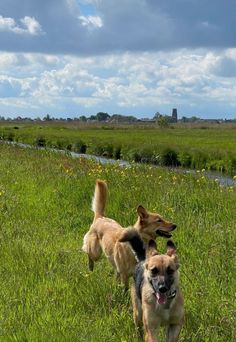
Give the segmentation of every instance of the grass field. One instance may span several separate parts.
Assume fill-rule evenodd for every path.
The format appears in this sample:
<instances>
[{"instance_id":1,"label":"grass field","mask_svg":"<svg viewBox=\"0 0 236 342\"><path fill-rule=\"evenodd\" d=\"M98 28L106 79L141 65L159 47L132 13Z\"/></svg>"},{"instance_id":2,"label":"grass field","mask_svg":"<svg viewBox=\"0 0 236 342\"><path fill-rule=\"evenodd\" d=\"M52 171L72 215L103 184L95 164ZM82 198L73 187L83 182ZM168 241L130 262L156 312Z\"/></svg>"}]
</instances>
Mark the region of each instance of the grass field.
<instances>
[{"instance_id":1,"label":"grass field","mask_svg":"<svg viewBox=\"0 0 236 342\"><path fill-rule=\"evenodd\" d=\"M236 187L221 187L217 181L209 181L201 171L196 176L176 173L147 166L123 168L115 165L104 166L84 159L75 160L68 156L45 151L26 149L0 144L0 281L0 341L42 341L131 342L136 340L129 295L125 295L115 280L111 267L104 258L96 265L93 273L88 273L86 256L81 251L82 239L90 224L93 216L90 208L96 177L107 180L109 188L109 200L106 214L116 219L125 227L136 221L136 208L140 203L151 211L158 211L166 218L175 222L178 226L172 239L176 242L181 262L181 282L185 300L186 320L179 341L200 342L223 342L236 341L236 303L235 299L236 259L236 213L235 209L236 195ZM165 240L159 238L157 242L160 252L164 251Z\"/></svg>"},{"instance_id":2,"label":"grass field","mask_svg":"<svg viewBox=\"0 0 236 342\"><path fill-rule=\"evenodd\" d=\"M38 124L2 123L0 126L0 138L7 140L13 140L40 146L45 146L78 151L98 155L105 155L111 158L118 159L122 158L129 161L142 162L167 166L181 166L185 168L214 170L232 175L236 174L236 125L230 125L224 124L216 126L206 126L198 127L174 125L166 129L161 129L154 125L145 126L139 125L115 126L110 124L98 125L86 125L66 123L60 124L55 122Z\"/></svg>"}]
</instances>

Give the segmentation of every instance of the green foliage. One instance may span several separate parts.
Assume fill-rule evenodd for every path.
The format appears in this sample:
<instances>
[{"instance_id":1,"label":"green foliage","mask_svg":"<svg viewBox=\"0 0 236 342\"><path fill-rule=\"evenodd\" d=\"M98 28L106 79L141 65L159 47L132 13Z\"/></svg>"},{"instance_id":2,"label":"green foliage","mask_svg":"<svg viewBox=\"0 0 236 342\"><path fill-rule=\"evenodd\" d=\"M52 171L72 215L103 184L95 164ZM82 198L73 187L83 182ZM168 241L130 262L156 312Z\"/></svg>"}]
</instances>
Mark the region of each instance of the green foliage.
<instances>
[{"instance_id":1,"label":"green foliage","mask_svg":"<svg viewBox=\"0 0 236 342\"><path fill-rule=\"evenodd\" d=\"M168 149L164 149L161 154L161 165L166 166L178 166L180 164L178 159L178 155L176 151L170 148L166 148Z\"/></svg>"},{"instance_id":2,"label":"green foliage","mask_svg":"<svg viewBox=\"0 0 236 342\"><path fill-rule=\"evenodd\" d=\"M73 147L74 151L78 153L86 153L87 147L86 143L83 141L79 139L79 140L76 141Z\"/></svg>"},{"instance_id":3,"label":"green foliage","mask_svg":"<svg viewBox=\"0 0 236 342\"><path fill-rule=\"evenodd\" d=\"M68 150L72 150L84 153L102 155L116 159L124 158L123 159L156 164L171 165L178 165L189 168L198 169L204 168L224 172L230 175L234 175L236 168L236 142L235 127L226 125L203 129L199 128L180 128L176 126L174 130L161 128L155 125L151 126L133 125L122 126L115 124L103 124L99 126L97 123L89 126L82 124L78 125L67 123L63 126L51 121L45 122L40 126L37 124L19 124L19 129L13 131L14 124L7 124L3 122L0 131L1 139L17 141L32 144L39 139L39 143L41 144L39 137L43 137L45 141L42 146L62 148ZM173 151L172 156L168 152L169 149Z\"/></svg>"},{"instance_id":4,"label":"green foliage","mask_svg":"<svg viewBox=\"0 0 236 342\"><path fill-rule=\"evenodd\" d=\"M121 159L121 146L115 146L114 149L113 156L114 154L114 159L118 160Z\"/></svg>"},{"instance_id":5,"label":"green foliage","mask_svg":"<svg viewBox=\"0 0 236 342\"><path fill-rule=\"evenodd\" d=\"M35 145L39 147L45 147L46 145L46 141L45 137L41 136L38 136L35 140Z\"/></svg>"},{"instance_id":6,"label":"green foliage","mask_svg":"<svg viewBox=\"0 0 236 342\"><path fill-rule=\"evenodd\" d=\"M169 120L168 118L164 116L160 116L159 118L158 116L157 123L159 126L159 127L164 128L165 128L169 127Z\"/></svg>"},{"instance_id":7,"label":"green foliage","mask_svg":"<svg viewBox=\"0 0 236 342\"><path fill-rule=\"evenodd\" d=\"M182 151L178 154L178 159L179 165L183 166L181 167L189 168L191 167L192 157L188 152Z\"/></svg>"},{"instance_id":8,"label":"green foliage","mask_svg":"<svg viewBox=\"0 0 236 342\"><path fill-rule=\"evenodd\" d=\"M59 149L60 150L67 149L68 144L65 140L61 139L57 139L56 143L55 144L55 148Z\"/></svg>"},{"instance_id":9,"label":"green foliage","mask_svg":"<svg viewBox=\"0 0 236 342\"><path fill-rule=\"evenodd\" d=\"M71 151L72 151L73 146L72 143L67 143L66 148L66 150Z\"/></svg>"},{"instance_id":10,"label":"green foliage","mask_svg":"<svg viewBox=\"0 0 236 342\"><path fill-rule=\"evenodd\" d=\"M7 140L11 142L14 141L15 134L14 133L10 131L7 135L6 137L6 141Z\"/></svg>"},{"instance_id":11,"label":"green foliage","mask_svg":"<svg viewBox=\"0 0 236 342\"><path fill-rule=\"evenodd\" d=\"M154 152L152 148L148 146L143 146L143 147L131 149L127 151L126 152L124 155L124 159L126 159L132 162L140 163L153 164L155 165L160 164L160 156Z\"/></svg>"},{"instance_id":12,"label":"green foliage","mask_svg":"<svg viewBox=\"0 0 236 342\"><path fill-rule=\"evenodd\" d=\"M98 121L105 121L109 119L110 117L110 115L108 113L100 112L96 114L96 117Z\"/></svg>"},{"instance_id":13,"label":"green foliage","mask_svg":"<svg viewBox=\"0 0 236 342\"><path fill-rule=\"evenodd\" d=\"M235 225L236 217L235 206L236 196L235 187L222 187L215 181L209 181L201 171L196 176L188 174L180 174L162 169L144 165L135 165L125 168L114 165L105 166L82 158L74 160L66 155L54 153L47 150L23 149L5 144L0 144L0 220L1 224L0 239L0 293L1 341L115 341L135 341L136 337L129 294L125 295L122 288L115 280L111 267L105 257L97 263L93 273L88 271L86 255L81 251L83 236L88 230L93 218L90 208L96 177L107 180L109 188L109 199L106 213L126 227L136 221L136 208L140 203L151 211L159 212L164 217L175 222L178 226L173 235L181 262L180 273L181 285L184 294L186 317L179 341L216 341L227 342L236 340L235 318L236 310L234 301L236 270L235 248L236 238ZM164 253L166 240L158 238L157 242L159 251Z\"/></svg>"},{"instance_id":14,"label":"green foliage","mask_svg":"<svg viewBox=\"0 0 236 342\"><path fill-rule=\"evenodd\" d=\"M206 153L200 150L196 150L198 151L194 151L194 152L191 159L191 167L196 169L200 169L206 166L207 161L208 157Z\"/></svg>"},{"instance_id":15,"label":"green foliage","mask_svg":"<svg viewBox=\"0 0 236 342\"><path fill-rule=\"evenodd\" d=\"M114 149L113 145L105 141L104 142L100 142L96 139L94 140L93 141L91 148L90 146L91 150L91 154L97 155L98 156L102 156L110 158L113 158L113 149Z\"/></svg>"}]
</instances>

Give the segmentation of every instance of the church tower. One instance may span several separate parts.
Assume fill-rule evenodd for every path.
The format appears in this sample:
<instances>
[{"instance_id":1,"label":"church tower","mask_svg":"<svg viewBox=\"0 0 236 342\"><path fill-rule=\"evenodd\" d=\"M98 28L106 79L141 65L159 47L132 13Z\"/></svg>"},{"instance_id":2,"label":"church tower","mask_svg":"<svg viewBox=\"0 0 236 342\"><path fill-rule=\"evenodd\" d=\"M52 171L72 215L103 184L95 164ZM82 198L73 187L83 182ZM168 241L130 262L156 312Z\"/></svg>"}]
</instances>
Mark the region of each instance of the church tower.
<instances>
[{"instance_id":1,"label":"church tower","mask_svg":"<svg viewBox=\"0 0 236 342\"><path fill-rule=\"evenodd\" d=\"M175 124L178 120L177 112L177 108L173 108L172 111L172 119L174 123L175 121Z\"/></svg>"}]
</instances>

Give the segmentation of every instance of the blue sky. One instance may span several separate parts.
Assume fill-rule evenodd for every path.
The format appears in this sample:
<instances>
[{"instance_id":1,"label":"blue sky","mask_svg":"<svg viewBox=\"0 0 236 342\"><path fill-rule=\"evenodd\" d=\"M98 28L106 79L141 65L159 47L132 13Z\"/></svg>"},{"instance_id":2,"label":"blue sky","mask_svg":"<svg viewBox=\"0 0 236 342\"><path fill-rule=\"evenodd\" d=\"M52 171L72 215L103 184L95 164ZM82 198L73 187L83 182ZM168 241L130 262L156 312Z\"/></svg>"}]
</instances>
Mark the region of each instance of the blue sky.
<instances>
[{"instance_id":1,"label":"blue sky","mask_svg":"<svg viewBox=\"0 0 236 342\"><path fill-rule=\"evenodd\" d=\"M175 106L180 116L190 116L194 115L204 118L236 118L236 0L230 0L113 0L1 0L0 5L0 115L12 117L19 115L35 117L49 114L58 117L90 116L100 111L145 117L152 117L158 111L169 115Z\"/></svg>"}]
</instances>

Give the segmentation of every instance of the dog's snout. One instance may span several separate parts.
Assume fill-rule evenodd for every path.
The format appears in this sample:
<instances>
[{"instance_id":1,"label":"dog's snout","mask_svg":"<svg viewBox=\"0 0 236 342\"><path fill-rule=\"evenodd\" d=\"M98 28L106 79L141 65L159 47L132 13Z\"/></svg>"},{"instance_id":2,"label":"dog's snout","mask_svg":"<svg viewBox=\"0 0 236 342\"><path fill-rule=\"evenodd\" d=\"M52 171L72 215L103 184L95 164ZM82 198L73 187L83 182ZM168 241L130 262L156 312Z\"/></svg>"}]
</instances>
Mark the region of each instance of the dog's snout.
<instances>
[{"instance_id":1,"label":"dog's snout","mask_svg":"<svg viewBox=\"0 0 236 342\"><path fill-rule=\"evenodd\" d=\"M176 224L172 224L172 230L176 229L177 225Z\"/></svg>"},{"instance_id":2,"label":"dog's snout","mask_svg":"<svg viewBox=\"0 0 236 342\"><path fill-rule=\"evenodd\" d=\"M161 284L160 286L159 284L159 291L160 293L164 293L167 292L168 289L166 288L165 284Z\"/></svg>"}]
</instances>

